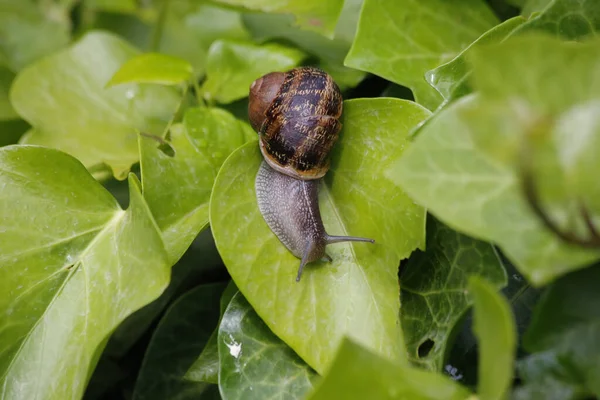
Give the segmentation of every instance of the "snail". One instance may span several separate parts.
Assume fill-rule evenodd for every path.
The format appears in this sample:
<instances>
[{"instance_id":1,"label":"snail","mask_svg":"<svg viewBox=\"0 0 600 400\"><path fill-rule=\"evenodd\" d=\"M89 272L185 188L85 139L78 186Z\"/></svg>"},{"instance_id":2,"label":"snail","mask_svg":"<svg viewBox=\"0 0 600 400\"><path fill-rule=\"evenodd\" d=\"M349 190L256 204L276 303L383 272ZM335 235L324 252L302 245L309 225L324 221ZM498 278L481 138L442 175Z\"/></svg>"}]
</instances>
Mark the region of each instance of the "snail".
<instances>
[{"instance_id":1,"label":"snail","mask_svg":"<svg viewBox=\"0 0 600 400\"><path fill-rule=\"evenodd\" d=\"M323 259L331 262L332 258L325 252L326 245L345 241L368 242L375 243L372 239L348 236L333 236L326 233L320 214L318 199L318 184L329 168L329 154L338 137L342 125L339 120L342 112L342 94L330 75L314 67L299 67L286 72L271 72L254 81L250 87L248 112L251 125L259 133L259 145L263 158L255 180L256 195L260 212L271 230L293 255L302 260L295 281L299 281L306 264Z\"/></svg>"}]
</instances>

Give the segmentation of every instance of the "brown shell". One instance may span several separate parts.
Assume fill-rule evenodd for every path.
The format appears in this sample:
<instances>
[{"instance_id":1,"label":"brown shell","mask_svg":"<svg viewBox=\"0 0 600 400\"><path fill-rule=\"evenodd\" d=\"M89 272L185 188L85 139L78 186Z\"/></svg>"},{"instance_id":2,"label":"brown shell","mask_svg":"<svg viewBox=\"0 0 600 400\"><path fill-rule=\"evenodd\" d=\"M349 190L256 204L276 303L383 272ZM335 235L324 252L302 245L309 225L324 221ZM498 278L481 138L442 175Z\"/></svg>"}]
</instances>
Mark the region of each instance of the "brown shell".
<instances>
[{"instance_id":1,"label":"brown shell","mask_svg":"<svg viewBox=\"0 0 600 400\"><path fill-rule=\"evenodd\" d=\"M321 178L329 169L329 152L337 140L341 125L339 121L342 111L342 97L338 87L330 76L321 70L311 67L300 67L284 73L271 73L260 78L252 84L250 92L249 117L252 125L260 136L260 148L265 159L271 167L280 172L298 179L308 180Z\"/></svg>"}]
</instances>

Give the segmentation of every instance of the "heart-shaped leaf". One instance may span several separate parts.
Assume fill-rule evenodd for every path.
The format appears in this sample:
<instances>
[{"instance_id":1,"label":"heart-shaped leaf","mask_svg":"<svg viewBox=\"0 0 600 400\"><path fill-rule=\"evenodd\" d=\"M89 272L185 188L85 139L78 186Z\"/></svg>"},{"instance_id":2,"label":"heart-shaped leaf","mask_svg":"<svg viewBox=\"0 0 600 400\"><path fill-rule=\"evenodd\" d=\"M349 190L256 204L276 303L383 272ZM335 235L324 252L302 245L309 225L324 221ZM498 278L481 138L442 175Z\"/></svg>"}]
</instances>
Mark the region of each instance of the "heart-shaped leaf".
<instances>
[{"instance_id":1,"label":"heart-shaped leaf","mask_svg":"<svg viewBox=\"0 0 600 400\"><path fill-rule=\"evenodd\" d=\"M134 57L124 63L108 82L107 86L112 86L123 83L152 83L170 85L177 85L189 81L193 73L193 67L185 60L172 56L156 53L146 53Z\"/></svg>"},{"instance_id":2,"label":"heart-shaped leaf","mask_svg":"<svg viewBox=\"0 0 600 400\"><path fill-rule=\"evenodd\" d=\"M398 320L399 304L397 271L399 260L407 257L415 248L424 246L424 211L382 176L389 164L408 144L408 133L429 115L428 111L414 103L402 100L381 98L348 101L344 103L343 130L332 154L331 168L321 185L320 202L324 224L329 233L338 235L351 234L375 239L377 244L349 243L328 246L328 251L334 262L310 265L299 283L294 282L299 263L270 230L258 210L254 181L262 159L256 142L241 147L225 162L216 180L210 204L210 220L217 247L235 283L272 331L289 345L308 363L320 373L331 360L342 336L349 335L370 348L395 359L405 359Z\"/></svg>"},{"instance_id":3,"label":"heart-shaped leaf","mask_svg":"<svg viewBox=\"0 0 600 400\"><path fill-rule=\"evenodd\" d=\"M463 400L469 398L470 394L468 390L445 376L427 371L397 364L370 352L366 349L349 340L344 340L336 357L330 369L313 394L308 399L313 400L323 400L336 399L353 400L376 399L403 400Z\"/></svg>"},{"instance_id":4,"label":"heart-shaped leaf","mask_svg":"<svg viewBox=\"0 0 600 400\"><path fill-rule=\"evenodd\" d=\"M218 336L219 359L220 361L219 384L222 396L225 400L236 399L255 399L259 400L271 398L303 399L305 395L313 386L313 382L317 376L313 370L292 351L288 346L272 333L241 294L237 293L231 300L221 321Z\"/></svg>"},{"instance_id":5,"label":"heart-shaped leaf","mask_svg":"<svg viewBox=\"0 0 600 400\"><path fill-rule=\"evenodd\" d=\"M205 345L218 321L219 315L218 303L225 284L209 284L196 287L177 299L164 315L154 333L146 351L136 384L132 400L196 399L206 391L209 385L205 383L195 382L185 379L185 375L190 366Z\"/></svg>"},{"instance_id":6,"label":"heart-shaped leaf","mask_svg":"<svg viewBox=\"0 0 600 400\"><path fill-rule=\"evenodd\" d=\"M508 303L496 290L491 284L479 277L474 276L469 279L469 294L473 297L474 309L474 331L478 339L480 351L478 393L482 400L496 400L506 398L512 383L514 362L516 346L516 331L514 319Z\"/></svg>"},{"instance_id":7,"label":"heart-shaped leaf","mask_svg":"<svg viewBox=\"0 0 600 400\"><path fill-rule=\"evenodd\" d=\"M348 66L373 73L391 81L408 87L412 90L417 101L432 110L438 106L442 99L435 89L428 85L424 78L424 74L431 69L450 60L484 32L498 23L497 19L483 0L465 0L458 2L450 2L443 0L417 0L403 1L365 0L361 13L356 37L344 64Z\"/></svg>"},{"instance_id":8,"label":"heart-shaped leaf","mask_svg":"<svg viewBox=\"0 0 600 400\"><path fill-rule=\"evenodd\" d=\"M444 366L445 359L449 350L451 335L471 303L467 292L469 276L480 276L499 287L506 285L506 272L495 250L491 244L473 239L454 231L433 218L429 216L427 226L427 248L424 253L418 252L410 257L401 275L402 307L400 315L409 358L412 362L431 370L441 371Z\"/></svg>"},{"instance_id":9,"label":"heart-shaped leaf","mask_svg":"<svg viewBox=\"0 0 600 400\"><path fill-rule=\"evenodd\" d=\"M213 0L217 3L225 5L242 7L254 11L261 11L270 13L285 14L291 14L295 16L297 24L304 29L321 33L328 37L332 36L339 16L345 0L330 0L326 1L318 0Z\"/></svg>"},{"instance_id":10,"label":"heart-shaped leaf","mask_svg":"<svg viewBox=\"0 0 600 400\"><path fill-rule=\"evenodd\" d=\"M128 315L157 298L167 285L170 270L163 244L149 210L142 197L135 176L130 177L130 205L127 211L121 210L114 198L94 180L77 160L59 151L32 146L9 146L0 150L0 251L0 310L0 383L5 398L37 398L42 392L45 399L81 398L87 380L109 335Z\"/></svg>"},{"instance_id":11,"label":"heart-shaped leaf","mask_svg":"<svg viewBox=\"0 0 600 400\"><path fill-rule=\"evenodd\" d=\"M171 127L169 145L174 154L166 154L155 141L145 137L140 137L141 169L144 196L162 232L166 248L173 263L178 260L201 230L208 225L208 204L213 183L221 164L231 152L249 140L256 138L256 134L249 125L237 119L225 110L214 108L194 108L187 111L182 124L176 124Z\"/></svg>"},{"instance_id":12,"label":"heart-shaped leaf","mask_svg":"<svg viewBox=\"0 0 600 400\"><path fill-rule=\"evenodd\" d=\"M11 92L11 101L16 111L34 127L23 139L22 143L35 144L56 148L75 156L88 168L104 164L110 165L116 178L123 179L131 165L139 159L136 130L160 135L179 104L180 96L175 89L153 85L126 84L106 89L106 84L121 65L137 53L132 47L118 37L103 33L93 32L87 34L79 41L66 50L54 54L37 62L21 72L15 79Z\"/></svg>"},{"instance_id":13,"label":"heart-shaped leaf","mask_svg":"<svg viewBox=\"0 0 600 400\"><path fill-rule=\"evenodd\" d=\"M248 42L238 42L218 40L210 47L207 63L207 79L202 87L202 91L206 100L214 100L220 103L228 103L248 96L248 91L252 82L264 74L275 71L285 71L299 64L306 55L301 51L284 45L273 43L259 45Z\"/></svg>"}]
</instances>

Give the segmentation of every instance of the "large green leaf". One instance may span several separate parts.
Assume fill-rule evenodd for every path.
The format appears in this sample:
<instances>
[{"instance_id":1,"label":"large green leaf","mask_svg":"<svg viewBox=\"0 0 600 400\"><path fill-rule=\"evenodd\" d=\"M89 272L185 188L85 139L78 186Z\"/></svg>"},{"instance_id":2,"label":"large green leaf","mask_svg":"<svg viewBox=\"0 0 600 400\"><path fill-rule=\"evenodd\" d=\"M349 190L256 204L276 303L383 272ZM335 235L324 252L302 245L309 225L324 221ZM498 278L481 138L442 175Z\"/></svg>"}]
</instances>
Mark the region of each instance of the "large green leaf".
<instances>
[{"instance_id":1,"label":"large green leaf","mask_svg":"<svg viewBox=\"0 0 600 400\"><path fill-rule=\"evenodd\" d=\"M305 56L303 52L294 48L275 43L259 45L249 42L238 42L222 40L218 40L210 47L207 63L207 79L202 87L203 96L209 101L214 100L220 103L228 103L248 96L249 87L254 80L267 73L275 71L285 71L299 64Z\"/></svg>"},{"instance_id":2,"label":"large green leaf","mask_svg":"<svg viewBox=\"0 0 600 400\"><path fill-rule=\"evenodd\" d=\"M339 16L343 6L344 0L330 0L326 1L318 0L212 0L216 3L226 5L242 7L248 10L280 14L291 14L295 16L297 24L303 29L318 32L326 36L331 37L334 31Z\"/></svg>"},{"instance_id":3,"label":"large green leaf","mask_svg":"<svg viewBox=\"0 0 600 400\"><path fill-rule=\"evenodd\" d=\"M235 149L256 136L248 124L238 120L226 111L216 108L195 108L188 109L181 124L176 124L171 127L169 145L175 154L166 154L155 141L145 137L140 137L140 146L143 193L161 230L170 259L174 262L179 259L199 232L208 225L208 204L213 183L219 169L226 157Z\"/></svg>"},{"instance_id":4,"label":"large green leaf","mask_svg":"<svg viewBox=\"0 0 600 400\"><path fill-rule=\"evenodd\" d=\"M238 293L232 299L221 321L218 336L219 360L220 360L219 383L221 394L225 400L238 399L266 399L270 398L303 399L305 394L312 388L314 379L318 375L283 342L271 332L242 295Z\"/></svg>"},{"instance_id":5,"label":"large green leaf","mask_svg":"<svg viewBox=\"0 0 600 400\"><path fill-rule=\"evenodd\" d=\"M183 58L190 62L196 75L200 76L205 73L208 52L211 45L216 39L230 39L241 40L249 38L249 34L242 23L241 14L233 10L221 8L206 2L176 1L170 1L165 15L164 27L159 38L148 36L146 43L157 42L151 50ZM153 31L152 35L156 35L156 31Z\"/></svg>"},{"instance_id":6,"label":"large green leaf","mask_svg":"<svg viewBox=\"0 0 600 400\"><path fill-rule=\"evenodd\" d=\"M220 296L225 286L224 284L209 284L196 287L182 296L168 309L155 330L145 355L136 384L132 400L159 400L168 399L173 400L196 399L208 388L208 384L190 381L184 378L187 371L205 345L218 321L219 315L218 305Z\"/></svg>"},{"instance_id":7,"label":"large green leaf","mask_svg":"<svg viewBox=\"0 0 600 400\"><path fill-rule=\"evenodd\" d=\"M59 151L32 146L11 146L0 149L0 185L3 189L0 198L0 329L0 379L5 399L36 399L42 394L47 399L80 398L90 373L108 336L129 314L155 299L167 286L170 267L158 230L142 197L135 176L130 178L130 205L127 211L121 210L114 198L92 178L78 161Z\"/></svg>"},{"instance_id":8,"label":"large green leaf","mask_svg":"<svg viewBox=\"0 0 600 400\"><path fill-rule=\"evenodd\" d=\"M426 82L424 75L427 71L451 59L474 40L497 23L497 19L483 0L465 0L458 2L450 2L443 0L413 0L403 1L365 0L359 22L357 35L345 62L348 66L373 73L394 82L411 88L417 101L430 109L435 109L442 100L438 92Z\"/></svg>"},{"instance_id":9,"label":"large green leaf","mask_svg":"<svg viewBox=\"0 0 600 400\"><path fill-rule=\"evenodd\" d=\"M122 63L136 55L136 51L122 40L106 33L93 32L87 34L70 48L43 59L25 69L16 77L11 92L11 101L17 112L34 127L23 139L22 143L35 144L56 148L75 156L88 168L106 164L110 166L115 176L121 179L125 177L131 165L139 160L136 130L160 135L179 104L180 96L175 89L153 85L126 84L110 88L104 87Z\"/></svg>"},{"instance_id":10,"label":"large green leaf","mask_svg":"<svg viewBox=\"0 0 600 400\"><path fill-rule=\"evenodd\" d=\"M300 262L279 241L270 230L258 210L254 182L262 158L256 143L249 144L235 152L224 164L216 180L211 199L210 220L217 247L235 283L267 325L317 371L321 372L332 359L342 336L349 335L366 346L392 358L405 359L398 320L399 304L397 271L399 260L405 258L416 248L424 245L425 212L382 176L388 165L407 146L409 132L429 115L428 111L412 102L383 98L352 100L344 103L343 130L332 155L332 165L321 186L320 202L324 225L331 234L350 234L374 238L377 244L349 243L329 246L328 253L334 258L331 264L316 264L308 267L300 283L293 282Z\"/></svg>"},{"instance_id":11,"label":"large green leaf","mask_svg":"<svg viewBox=\"0 0 600 400\"><path fill-rule=\"evenodd\" d=\"M471 95L458 100L431 119L420 132L414 143L388 172L391 179L439 219L453 228L477 238L497 243L532 284L540 285L567 271L583 266L598 257L599 253L566 244L546 228L537 216L533 214L522 193L520 181L514 167L503 164L481 148L486 139L497 140L496 150L503 150L501 143L502 133L496 133L494 129L510 128L515 121L513 114L501 115L493 122L482 120L474 128L471 117L481 120L482 98Z\"/></svg>"},{"instance_id":12,"label":"large green leaf","mask_svg":"<svg viewBox=\"0 0 600 400\"><path fill-rule=\"evenodd\" d=\"M67 18L56 13L44 13L42 6L28 0L17 1L13 0L0 0L0 65L5 65L15 73L30 63L67 45L69 41L69 31L70 27Z\"/></svg>"},{"instance_id":13,"label":"large green leaf","mask_svg":"<svg viewBox=\"0 0 600 400\"><path fill-rule=\"evenodd\" d=\"M600 283L600 266L597 265L566 276L556 281L543 295L535 309L533 319L524 339L526 349L534 353L519 364L519 374L527 384L523 390L538 388L543 394L550 393L550 389L557 387L577 395L572 398L582 398L600 395L600 383L597 378L600 374L600 344L598 340L600 333L600 295L597 290Z\"/></svg>"},{"instance_id":14,"label":"large green leaf","mask_svg":"<svg viewBox=\"0 0 600 400\"><path fill-rule=\"evenodd\" d=\"M359 15L363 0L346 0L335 31L333 39L329 39L315 32L307 31L292 25L293 21L285 15L257 13L248 13L243 16L244 22L255 38L262 41L274 38L281 38L289 41L302 48L305 52L315 55L319 60L319 66L332 75L334 79L341 89L357 85L365 76L365 72L344 67L343 62L355 36Z\"/></svg>"},{"instance_id":15,"label":"large green leaf","mask_svg":"<svg viewBox=\"0 0 600 400\"><path fill-rule=\"evenodd\" d=\"M316 400L342 399L347 400L381 399L398 400L465 400L470 394L468 390L443 375L394 363L373 353L349 340L344 340L341 345L337 356L327 374L309 399Z\"/></svg>"},{"instance_id":16,"label":"large green leaf","mask_svg":"<svg viewBox=\"0 0 600 400\"><path fill-rule=\"evenodd\" d=\"M471 300L467 293L468 281L469 276L480 276L499 287L506 284L506 272L492 245L460 234L430 217L427 226L427 249L425 253L419 252L411 256L403 270L401 277L402 301L401 318L409 359L413 362L430 370L441 371L444 366L451 344L451 335L470 305Z\"/></svg>"},{"instance_id":17,"label":"large green leaf","mask_svg":"<svg viewBox=\"0 0 600 400\"><path fill-rule=\"evenodd\" d=\"M107 85L110 86L123 83L152 83L170 85L177 85L188 82L192 76L193 72L192 66L185 60L172 56L156 53L145 53L132 58L122 65L118 71L113 76Z\"/></svg>"},{"instance_id":18,"label":"large green leaf","mask_svg":"<svg viewBox=\"0 0 600 400\"><path fill-rule=\"evenodd\" d=\"M478 339L480 351L478 393L481 400L498 400L507 398L509 388L511 387L516 346L516 332L514 319L507 301L500 295L492 285L481 278L474 276L469 278L469 294L473 297L474 309L474 325L473 329Z\"/></svg>"}]
</instances>

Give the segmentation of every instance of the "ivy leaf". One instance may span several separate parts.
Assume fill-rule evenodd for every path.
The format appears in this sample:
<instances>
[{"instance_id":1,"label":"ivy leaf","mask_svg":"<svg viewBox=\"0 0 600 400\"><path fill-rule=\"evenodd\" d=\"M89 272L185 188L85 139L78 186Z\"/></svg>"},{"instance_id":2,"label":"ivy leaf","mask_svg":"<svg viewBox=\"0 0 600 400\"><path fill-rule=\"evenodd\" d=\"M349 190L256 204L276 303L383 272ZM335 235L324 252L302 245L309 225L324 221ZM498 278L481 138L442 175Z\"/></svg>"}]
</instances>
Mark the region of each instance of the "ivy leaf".
<instances>
[{"instance_id":1,"label":"ivy leaf","mask_svg":"<svg viewBox=\"0 0 600 400\"><path fill-rule=\"evenodd\" d=\"M320 383L315 391L308 399L313 400L326 400L336 398L342 398L346 400L380 399L401 400L435 400L439 399L456 400L462 400L469 398L470 394L468 390L443 375L396 364L371 352L346 338L342 343L335 359L327 374Z\"/></svg>"},{"instance_id":2,"label":"ivy leaf","mask_svg":"<svg viewBox=\"0 0 600 400\"><path fill-rule=\"evenodd\" d=\"M205 345L218 321L219 314L217 305L225 284L209 284L199 286L189 291L174 302L165 313L155 331L146 351L133 394L133 400L172 399L196 399L208 388L208 384L186 380L184 376L189 367Z\"/></svg>"},{"instance_id":3,"label":"ivy leaf","mask_svg":"<svg viewBox=\"0 0 600 400\"><path fill-rule=\"evenodd\" d=\"M541 394L550 394L549 389L558 388L563 392L572 393L574 398L596 397L600 395L600 385L597 379L600 373L600 368L597 360L600 356L600 346L597 339L600 334L600 296L596 290L600 282L600 267L597 265L568 275L558 280L548 288L536 306L531 324L523 339L524 345L527 350L534 353L519 363L519 374L527 384L521 391L535 388L539 389Z\"/></svg>"},{"instance_id":4,"label":"ivy leaf","mask_svg":"<svg viewBox=\"0 0 600 400\"><path fill-rule=\"evenodd\" d=\"M87 34L71 47L41 60L20 73L15 79L11 92L11 101L16 111L34 127L23 139L22 143L42 145L59 149L76 157L88 168L106 164L110 166L115 176L121 180L125 177L131 165L139 160L136 130L160 135L179 103L180 96L174 89L153 85L126 85L105 89L106 84L121 64L135 55L136 51L119 38L105 33L92 32Z\"/></svg>"},{"instance_id":5,"label":"ivy leaf","mask_svg":"<svg viewBox=\"0 0 600 400\"><path fill-rule=\"evenodd\" d=\"M408 87L412 90L417 101L433 111L442 100L436 90L425 81L424 74L429 70L448 61L483 33L498 23L497 19L483 0L468 0L452 3L442 0L412 0L404 2L393 2L382 0L365 0L360 17L356 38L345 61L347 66L373 73L391 81Z\"/></svg>"},{"instance_id":6,"label":"ivy leaf","mask_svg":"<svg viewBox=\"0 0 600 400\"><path fill-rule=\"evenodd\" d=\"M300 359L289 347L270 331L242 295L238 293L232 299L224 314L219 327L218 342L220 366L219 377L219 385L223 399L262 399L271 398L302 399L307 392L312 388L316 375L313 370Z\"/></svg>"},{"instance_id":7,"label":"ivy leaf","mask_svg":"<svg viewBox=\"0 0 600 400\"><path fill-rule=\"evenodd\" d=\"M582 267L597 258L597 253L566 244L544 226L537 216L533 214L522 193L520 181L514 167L501 164L480 147L487 138L499 140L504 135L484 128L485 118L481 120L475 129L469 115L481 119L482 101L480 97L470 95L458 100L434 116L422 129L413 144L388 172L390 178L420 204L426 206L433 215L452 228L479 239L497 243L507 256L533 285L541 285L570 270ZM486 122L489 129L511 127L515 117L504 115L506 124L502 125Z\"/></svg>"},{"instance_id":8,"label":"ivy leaf","mask_svg":"<svg viewBox=\"0 0 600 400\"><path fill-rule=\"evenodd\" d=\"M130 177L130 205L127 211L121 210L114 198L92 178L77 160L59 151L32 146L9 146L0 150L0 185L3 189L0 198L0 287L0 307L3 311L0 321L0 381L5 398L34 398L41 393L48 399L81 398L87 379L109 334L131 313L158 297L168 284L170 268L160 236L149 210L142 197L135 176ZM15 204L20 204L19 211L15 210ZM33 370L37 378L31 380Z\"/></svg>"},{"instance_id":9,"label":"ivy leaf","mask_svg":"<svg viewBox=\"0 0 600 400\"><path fill-rule=\"evenodd\" d=\"M201 230L208 225L208 204L213 183L219 169L227 156L235 149L256 136L249 125L237 119L224 110L216 108L193 108L187 110L182 123L171 126L169 146L175 154L171 155L164 153L156 142L144 137L140 137L140 146L143 193L162 233L166 248L173 263L178 260Z\"/></svg>"},{"instance_id":10,"label":"ivy leaf","mask_svg":"<svg viewBox=\"0 0 600 400\"><path fill-rule=\"evenodd\" d=\"M206 71L206 66L209 48L216 39L245 40L250 36L244 26L240 12L215 6L213 4L184 1L176 2L171 1L165 15L164 31L156 44L157 51L187 60L193 67L196 76L202 76ZM145 41L150 43L152 31L148 29L148 37Z\"/></svg>"},{"instance_id":11,"label":"ivy leaf","mask_svg":"<svg viewBox=\"0 0 600 400\"><path fill-rule=\"evenodd\" d=\"M207 63L207 79L202 87L202 91L206 99L210 101L214 100L220 103L228 103L248 96L249 87L254 80L267 73L275 71L285 71L299 64L306 57L302 51L276 43L257 45L252 43L218 40L210 47Z\"/></svg>"},{"instance_id":12,"label":"ivy leaf","mask_svg":"<svg viewBox=\"0 0 600 400\"><path fill-rule=\"evenodd\" d=\"M467 292L468 276L481 276L497 287L506 285L506 272L492 245L460 234L443 225L430 216L427 225L427 249L424 253L418 252L409 259L401 276L402 301L401 318L409 359L414 363L433 371L441 371L450 348L451 335L471 304L471 300Z\"/></svg>"},{"instance_id":13,"label":"ivy leaf","mask_svg":"<svg viewBox=\"0 0 600 400\"><path fill-rule=\"evenodd\" d=\"M295 17L297 25L306 30L317 32L331 38L344 3L344 0L331 0L327 1L315 0L213 0L218 4L233 6L242 7L248 10L279 14L291 14Z\"/></svg>"},{"instance_id":14,"label":"ivy leaf","mask_svg":"<svg viewBox=\"0 0 600 400\"><path fill-rule=\"evenodd\" d=\"M398 320L399 304L397 270L399 261L424 244L424 211L382 176L388 165L407 146L409 132L429 115L428 111L412 102L383 98L353 100L344 103L343 130L332 154L331 167L320 188L320 204L325 228L332 234L352 234L376 239L376 244L350 243L328 246L328 252L334 260L329 264L316 264L308 267L300 283L294 281L300 261L287 251L268 227L258 209L254 185L255 177L262 159L257 143L249 144L233 153L223 166L216 180L211 200L210 219L216 244L227 268L237 286L271 330L291 347L313 368L321 373L332 359L342 336L347 335L388 357L402 359L404 354Z\"/></svg>"},{"instance_id":15,"label":"ivy leaf","mask_svg":"<svg viewBox=\"0 0 600 400\"><path fill-rule=\"evenodd\" d=\"M147 53L136 56L125 62L109 81L107 86L112 86L123 83L152 83L168 85L176 85L187 82L191 79L193 72L192 66L185 60L175 57L157 53Z\"/></svg>"},{"instance_id":16,"label":"ivy leaf","mask_svg":"<svg viewBox=\"0 0 600 400\"><path fill-rule=\"evenodd\" d=\"M516 346L516 331L514 319L509 304L496 290L490 283L476 276L471 276L469 280L469 292L473 299L474 307L474 331L478 339L480 351L478 393L482 400L495 399L505 399L512 384L513 368Z\"/></svg>"},{"instance_id":17,"label":"ivy leaf","mask_svg":"<svg viewBox=\"0 0 600 400\"><path fill-rule=\"evenodd\" d=\"M238 288L231 280L223 293L220 300L220 317L218 326L216 327L202 352L186 373L185 378L194 381L218 384L218 379L220 364L218 350L218 333L221 320L229 304L236 293L238 293Z\"/></svg>"},{"instance_id":18,"label":"ivy leaf","mask_svg":"<svg viewBox=\"0 0 600 400\"><path fill-rule=\"evenodd\" d=\"M358 19L363 0L346 0L343 7L334 35L333 39L328 39L318 33L304 30L292 25L293 20L287 16L274 14L248 13L243 16L244 22L256 40L263 41L276 38L288 40L306 52L315 55L319 60L319 66L330 74L341 89L355 86L367 75L362 71L344 67L343 62L355 37Z\"/></svg>"},{"instance_id":19,"label":"ivy leaf","mask_svg":"<svg viewBox=\"0 0 600 400\"><path fill-rule=\"evenodd\" d=\"M69 32L70 28L67 18L60 19L43 13L42 7L30 1L0 0L0 64L5 64L11 71L16 72L36 60L60 49L68 44L70 37Z\"/></svg>"},{"instance_id":20,"label":"ivy leaf","mask_svg":"<svg viewBox=\"0 0 600 400\"><path fill-rule=\"evenodd\" d=\"M500 42L510 35L517 27L526 22L525 18L518 16L505 21L486 32L449 62L427 72L425 76L428 83L436 89L443 97L445 103L473 92L468 80L471 70L466 60L467 56L475 46L493 43Z\"/></svg>"}]
</instances>

